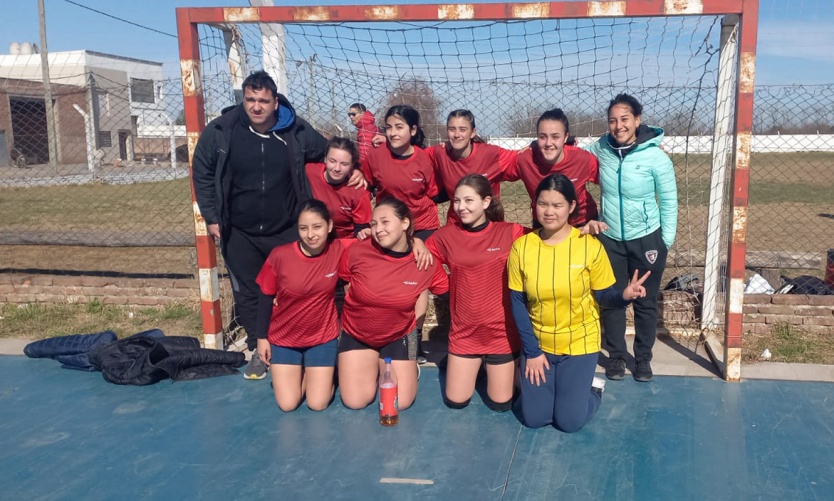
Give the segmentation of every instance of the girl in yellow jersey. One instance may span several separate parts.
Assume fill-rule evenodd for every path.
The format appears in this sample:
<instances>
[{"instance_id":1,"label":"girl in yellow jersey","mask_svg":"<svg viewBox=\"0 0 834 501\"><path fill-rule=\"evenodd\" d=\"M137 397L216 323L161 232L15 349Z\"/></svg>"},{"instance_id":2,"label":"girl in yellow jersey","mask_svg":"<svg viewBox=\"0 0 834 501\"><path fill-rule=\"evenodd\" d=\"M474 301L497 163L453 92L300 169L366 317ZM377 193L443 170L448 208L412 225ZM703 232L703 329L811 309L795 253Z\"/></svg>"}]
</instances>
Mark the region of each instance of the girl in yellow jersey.
<instances>
[{"instance_id":1,"label":"girl in yellow jersey","mask_svg":"<svg viewBox=\"0 0 834 501\"><path fill-rule=\"evenodd\" d=\"M577 432L593 417L600 405L604 381L594 375L601 343L599 305L618 307L645 295L643 284L649 273L638 279L636 274L622 292L614 289L615 278L605 250L597 239L569 225L567 221L577 205L575 189L570 179L560 173L544 178L536 189L535 212L543 227L514 241L508 262L508 277L513 316L524 347L521 362L521 394L515 410L523 425L534 428L551 425L565 432Z\"/></svg>"}]
</instances>

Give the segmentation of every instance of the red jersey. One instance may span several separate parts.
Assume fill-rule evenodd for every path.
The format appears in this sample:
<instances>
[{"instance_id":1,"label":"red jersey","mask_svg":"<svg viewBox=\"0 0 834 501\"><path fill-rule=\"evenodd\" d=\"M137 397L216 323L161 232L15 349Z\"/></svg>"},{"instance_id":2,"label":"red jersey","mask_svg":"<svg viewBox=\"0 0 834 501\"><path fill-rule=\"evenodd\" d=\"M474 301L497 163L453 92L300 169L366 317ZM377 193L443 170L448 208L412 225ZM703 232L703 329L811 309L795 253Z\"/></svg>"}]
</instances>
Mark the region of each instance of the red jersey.
<instances>
[{"instance_id":1,"label":"red jersey","mask_svg":"<svg viewBox=\"0 0 834 501\"><path fill-rule=\"evenodd\" d=\"M449 154L445 144L440 144L426 150L435 170L438 182L451 201L447 216L447 224L459 222L459 218L453 209L454 191L459 180L469 174L481 174L489 180L494 195L500 198L500 183L505 180L506 173L515 171L519 152L501 148L497 146L483 143L471 143L472 150L466 158L455 160Z\"/></svg>"},{"instance_id":2,"label":"red jersey","mask_svg":"<svg viewBox=\"0 0 834 501\"><path fill-rule=\"evenodd\" d=\"M346 182L339 185L332 185L325 179L325 164L321 163L306 164L306 174L310 184L314 198L324 202L328 209L334 224L334 230L338 238L346 239L354 238L354 225L361 224L368 224L371 219L372 211L370 197L370 192L364 189L357 189L347 186Z\"/></svg>"},{"instance_id":3,"label":"red jersey","mask_svg":"<svg viewBox=\"0 0 834 501\"><path fill-rule=\"evenodd\" d=\"M439 228L438 208L432 198L438 194L438 188L431 162L424 150L415 146L413 154L405 159L398 159L393 156L388 147L369 148L363 167L363 172L370 185L378 187L377 200L390 196L397 198L408 206L412 214L415 231Z\"/></svg>"},{"instance_id":4,"label":"red jersey","mask_svg":"<svg viewBox=\"0 0 834 501\"><path fill-rule=\"evenodd\" d=\"M506 354L517 352L520 348L520 339L512 316L506 272L507 260L514 240L524 235L525 229L521 225L503 222L490 222L486 228L477 232L468 232L457 224L443 226L427 240L426 246L442 263L450 267L450 299L451 327L449 335L449 353L460 355Z\"/></svg>"},{"instance_id":5,"label":"red jersey","mask_svg":"<svg viewBox=\"0 0 834 501\"><path fill-rule=\"evenodd\" d=\"M598 219L598 211L596 203L585 185L589 182L599 185L599 166L597 158L592 154L580 148L564 145L564 156L561 162L555 165L547 165L543 160L540 155L537 143L533 142L531 146L523 150L519 154L515 172L509 173L507 181L515 181L520 179L524 184L529 196L534 205L535 192L538 185L544 178L551 174L562 174L566 176L573 182L577 197L577 207L569 219L569 223L573 226L581 226L591 220ZM535 208L533 208L533 220L535 221Z\"/></svg>"},{"instance_id":6,"label":"red jersey","mask_svg":"<svg viewBox=\"0 0 834 501\"><path fill-rule=\"evenodd\" d=\"M335 339L340 334L334 295L338 278L338 267L346 248L340 240L329 243L322 254L312 257L304 255L299 247L299 241L279 246L272 250L256 279L263 293L275 297L271 319L267 337L270 343L278 346L300 348L318 345Z\"/></svg>"},{"instance_id":7,"label":"red jersey","mask_svg":"<svg viewBox=\"0 0 834 501\"><path fill-rule=\"evenodd\" d=\"M372 140L374 136L380 132L379 128L375 125L375 120L374 116L371 112L366 110L360 118L359 122L356 126L357 130L356 137L357 135L357 143L360 155L360 162L362 162L367 155L367 151L372 148Z\"/></svg>"},{"instance_id":8,"label":"red jersey","mask_svg":"<svg viewBox=\"0 0 834 501\"><path fill-rule=\"evenodd\" d=\"M412 255L399 258L387 255L370 239L353 244L343 257L339 269L339 276L350 284L345 300L342 316L342 328L357 340L374 347L382 347L408 334L416 326L415 306L419 296L426 288L436 295L448 291L448 278L440 263L435 263L425 271L418 271Z\"/></svg>"}]
</instances>

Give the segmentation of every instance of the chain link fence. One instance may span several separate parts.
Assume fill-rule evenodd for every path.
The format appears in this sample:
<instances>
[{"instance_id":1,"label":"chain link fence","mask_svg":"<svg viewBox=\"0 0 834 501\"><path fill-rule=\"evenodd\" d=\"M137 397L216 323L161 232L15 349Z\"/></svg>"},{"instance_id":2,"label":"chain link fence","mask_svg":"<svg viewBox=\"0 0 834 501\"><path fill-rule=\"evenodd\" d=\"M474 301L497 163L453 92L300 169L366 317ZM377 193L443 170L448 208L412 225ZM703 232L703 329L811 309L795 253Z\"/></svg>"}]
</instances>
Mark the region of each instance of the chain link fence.
<instances>
[{"instance_id":1,"label":"chain link fence","mask_svg":"<svg viewBox=\"0 0 834 501\"><path fill-rule=\"evenodd\" d=\"M194 232L188 171L188 158L182 114L181 82L163 78L162 64L83 51L76 53L54 53L50 60L53 127L47 127L47 110L38 55L20 55L0 68L0 217L0 251L4 256L2 268L16 270L54 270L108 274L187 275L192 273ZM54 149L50 152L50 129L54 135Z\"/></svg>"},{"instance_id":2,"label":"chain link fence","mask_svg":"<svg viewBox=\"0 0 834 501\"><path fill-rule=\"evenodd\" d=\"M343 137L355 134L346 114L351 103L360 101L380 118L391 104L406 103L418 106L430 144L445 140L445 114L459 107L475 112L479 133L486 141L512 149L524 148L535 137L535 122L540 113L555 106L565 109L580 145L587 144L606 131L605 109L610 98L623 90L636 95L644 105L644 123L661 126L667 132L663 146L675 162L681 208L677 238L664 282L687 272L702 277L707 238L718 63L718 17L576 21L517 21L501 23L393 23L282 25L286 93L300 114L320 130ZM39 64L30 56L20 56L18 64L0 66L0 261L5 271L31 270L100 274L191 276L196 272L181 81L164 77L160 64L87 52L50 67L55 151L50 155L46 108ZM774 282L785 276L822 275L826 250L834 247L834 84L757 87L747 240L750 266ZM207 121L234 103L240 75L230 73L230 48L239 55L238 67L248 72L267 65L272 37L258 25L240 25L229 31L201 26L202 72ZM530 202L520 182L501 189L508 220L530 223ZM729 181L720 198L727 207ZM634 39L642 43L623 50Z\"/></svg>"}]
</instances>

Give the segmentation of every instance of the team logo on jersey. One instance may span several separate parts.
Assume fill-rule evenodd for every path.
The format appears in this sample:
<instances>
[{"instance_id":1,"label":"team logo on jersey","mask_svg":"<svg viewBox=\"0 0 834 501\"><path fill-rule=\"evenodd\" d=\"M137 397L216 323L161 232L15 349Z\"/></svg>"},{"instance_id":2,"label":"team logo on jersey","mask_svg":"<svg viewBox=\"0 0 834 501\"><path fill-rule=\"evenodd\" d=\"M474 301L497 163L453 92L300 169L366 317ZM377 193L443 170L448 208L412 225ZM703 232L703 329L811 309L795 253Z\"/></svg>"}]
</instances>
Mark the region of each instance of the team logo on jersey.
<instances>
[{"instance_id":1,"label":"team logo on jersey","mask_svg":"<svg viewBox=\"0 0 834 501\"><path fill-rule=\"evenodd\" d=\"M403 282L404 285L415 286L419 284L415 281L403 281Z\"/></svg>"},{"instance_id":2,"label":"team logo on jersey","mask_svg":"<svg viewBox=\"0 0 834 501\"><path fill-rule=\"evenodd\" d=\"M645 252L645 256L647 260L650 264L654 264L656 262L658 255L658 251L656 250L650 250Z\"/></svg>"},{"instance_id":3,"label":"team logo on jersey","mask_svg":"<svg viewBox=\"0 0 834 501\"><path fill-rule=\"evenodd\" d=\"M332 272L325 275L325 278L331 278L336 275L336 272Z\"/></svg>"},{"instance_id":4,"label":"team logo on jersey","mask_svg":"<svg viewBox=\"0 0 834 501\"><path fill-rule=\"evenodd\" d=\"M422 178L412 178L411 180L415 182L422 182L425 180Z\"/></svg>"},{"instance_id":5,"label":"team logo on jersey","mask_svg":"<svg viewBox=\"0 0 834 501\"><path fill-rule=\"evenodd\" d=\"M491 247L486 249L487 252L494 252L499 251L502 249L499 247Z\"/></svg>"}]
</instances>

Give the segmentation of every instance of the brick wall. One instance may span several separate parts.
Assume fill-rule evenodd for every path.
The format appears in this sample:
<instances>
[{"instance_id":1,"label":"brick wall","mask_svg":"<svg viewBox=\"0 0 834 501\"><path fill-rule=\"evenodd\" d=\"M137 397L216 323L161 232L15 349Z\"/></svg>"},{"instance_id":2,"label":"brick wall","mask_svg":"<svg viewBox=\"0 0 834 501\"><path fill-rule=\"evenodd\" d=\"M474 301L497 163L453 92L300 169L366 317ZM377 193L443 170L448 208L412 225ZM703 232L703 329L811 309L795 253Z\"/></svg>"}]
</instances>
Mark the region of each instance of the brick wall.
<instances>
[{"instance_id":1,"label":"brick wall","mask_svg":"<svg viewBox=\"0 0 834 501\"><path fill-rule=\"evenodd\" d=\"M762 334L770 332L774 324L781 323L786 323L811 333L823 333L834 332L834 296L817 296L780 294L776 295L754 294L748 294L744 296L744 333Z\"/></svg>"},{"instance_id":2,"label":"brick wall","mask_svg":"<svg viewBox=\"0 0 834 501\"><path fill-rule=\"evenodd\" d=\"M194 279L146 279L51 275L0 274L0 303L86 303L97 300L105 304L140 306L152 306L195 301L199 300L198 280Z\"/></svg>"},{"instance_id":3,"label":"brick wall","mask_svg":"<svg viewBox=\"0 0 834 501\"><path fill-rule=\"evenodd\" d=\"M141 306L151 306L196 301L200 300L197 279L146 279L48 275L0 274L0 303L87 303L96 299L106 304ZM747 294L744 299L744 332L760 334L769 332L774 324L783 322L813 333L834 332L834 296L778 295L763 295ZM699 323L698 305L694 296L687 293L666 291L662 293L659 305L659 326L671 330L680 329L697 332ZM442 321L446 312L440 312ZM631 320L631 309L627 314ZM427 323L434 323L432 317Z\"/></svg>"}]
</instances>

